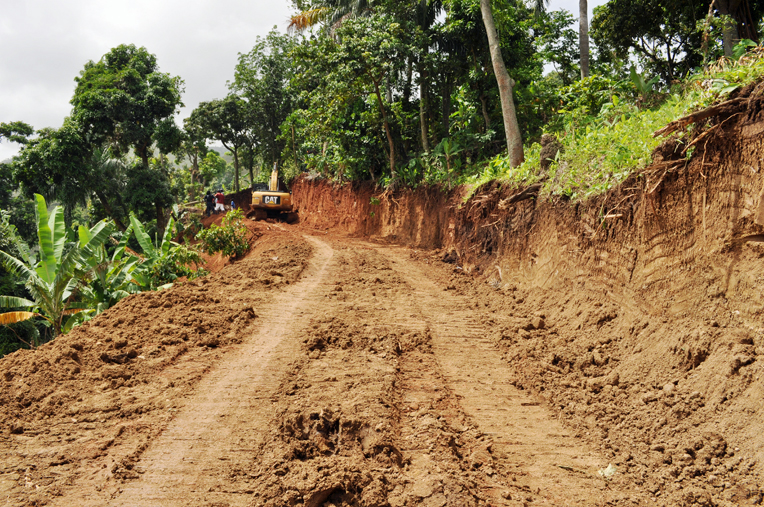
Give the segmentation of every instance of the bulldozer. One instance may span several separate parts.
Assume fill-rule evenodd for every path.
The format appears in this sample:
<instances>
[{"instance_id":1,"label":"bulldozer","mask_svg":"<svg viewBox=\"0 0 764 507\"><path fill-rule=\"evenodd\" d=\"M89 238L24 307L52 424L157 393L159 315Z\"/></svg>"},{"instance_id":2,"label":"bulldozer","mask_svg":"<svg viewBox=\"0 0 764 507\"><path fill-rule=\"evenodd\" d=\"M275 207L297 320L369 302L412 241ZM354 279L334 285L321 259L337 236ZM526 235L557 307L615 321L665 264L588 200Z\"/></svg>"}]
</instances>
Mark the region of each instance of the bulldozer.
<instances>
[{"instance_id":1,"label":"bulldozer","mask_svg":"<svg viewBox=\"0 0 764 507\"><path fill-rule=\"evenodd\" d=\"M250 209L247 213L247 217L251 217L257 220L264 220L270 218L274 218L291 224L297 222L298 218L297 213L293 211L292 198L292 194L279 178L278 166L275 162L269 184L257 184L253 185L252 198Z\"/></svg>"}]
</instances>

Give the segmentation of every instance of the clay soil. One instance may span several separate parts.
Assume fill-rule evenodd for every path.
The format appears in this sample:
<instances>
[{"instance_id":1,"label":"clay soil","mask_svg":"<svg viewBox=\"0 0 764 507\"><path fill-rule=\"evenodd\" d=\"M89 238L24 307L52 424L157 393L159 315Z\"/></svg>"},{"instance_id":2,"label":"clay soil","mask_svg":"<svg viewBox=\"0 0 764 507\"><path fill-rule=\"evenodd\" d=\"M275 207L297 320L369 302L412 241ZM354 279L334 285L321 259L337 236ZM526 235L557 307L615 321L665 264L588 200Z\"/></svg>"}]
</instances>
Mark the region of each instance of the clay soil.
<instances>
[{"instance_id":1,"label":"clay soil","mask_svg":"<svg viewBox=\"0 0 764 507\"><path fill-rule=\"evenodd\" d=\"M465 203L460 193L428 189L389 196L364 185L339 187L304 179L295 188L302 224L248 221L253 248L243 260L208 258L211 275L161 291L130 296L100 316L35 351L19 351L0 360L0 499L7 505L406 507L415 506L724 506L761 504L764 449L761 366L757 359L764 351L762 312L764 203L758 167L761 128L711 143L702 161L671 172L659 165L607 195L587 203L509 201L518 191L488 184Z\"/></svg>"}]
</instances>

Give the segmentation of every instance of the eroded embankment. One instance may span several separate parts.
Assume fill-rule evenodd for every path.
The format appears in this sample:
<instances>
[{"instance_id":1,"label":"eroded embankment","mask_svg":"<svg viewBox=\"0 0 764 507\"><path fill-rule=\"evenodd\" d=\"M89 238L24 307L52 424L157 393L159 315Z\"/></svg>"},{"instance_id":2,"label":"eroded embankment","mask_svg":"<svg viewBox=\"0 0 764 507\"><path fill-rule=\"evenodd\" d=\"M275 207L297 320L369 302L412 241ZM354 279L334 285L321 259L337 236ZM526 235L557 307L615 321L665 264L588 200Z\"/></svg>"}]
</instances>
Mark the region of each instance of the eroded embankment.
<instances>
[{"instance_id":1,"label":"eroded embankment","mask_svg":"<svg viewBox=\"0 0 764 507\"><path fill-rule=\"evenodd\" d=\"M512 202L519 190L489 183L463 203L458 190L449 195L433 189L387 195L365 186L330 187L326 183L302 180L293 187L304 225L383 237L417 247L442 249L442 256L476 277L477 285L456 274L453 289L474 294L476 301L501 301L503 309L494 316L494 337L506 359L515 366L515 383L544 397L567 425L599 445L621 471L631 475L665 505L736 505L761 502L764 453L764 416L758 407L764 394L759 356L764 354L764 329L762 325L764 190L760 161L764 153L759 97L711 123L726 123L702 140L688 162L673 140L657 151L653 165L606 195L582 203L529 199Z\"/></svg>"}]
</instances>

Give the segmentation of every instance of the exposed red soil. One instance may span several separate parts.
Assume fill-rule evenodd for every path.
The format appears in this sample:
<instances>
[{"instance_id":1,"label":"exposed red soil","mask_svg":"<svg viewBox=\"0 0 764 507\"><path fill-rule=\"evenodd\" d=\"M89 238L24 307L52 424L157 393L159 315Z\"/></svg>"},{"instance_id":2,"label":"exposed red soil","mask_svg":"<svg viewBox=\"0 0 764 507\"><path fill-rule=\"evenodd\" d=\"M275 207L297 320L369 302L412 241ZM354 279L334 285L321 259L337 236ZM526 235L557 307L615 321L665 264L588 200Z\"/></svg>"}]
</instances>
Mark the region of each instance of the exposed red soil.
<instances>
[{"instance_id":1,"label":"exposed red soil","mask_svg":"<svg viewBox=\"0 0 764 507\"><path fill-rule=\"evenodd\" d=\"M367 185L334 186L304 177L292 186L302 222L298 225L246 221L255 249L243 260L209 259L212 275L160 292L132 296L89 323L39 349L14 353L0 360L0 408L4 430L0 442L0 492L8 505L209 505L318 506L657 505L757 505L764 500L761 355L764 351L763 296L764 181L761 176L763 122L758 121L759 104L725 123L684 165L670 143L657 152L655 165L604 196L582 203L543 199L512 200L519 190L489 183L464 202L462 189L446 192L434 188L385 194Z\"/></svg>"}]
</instances>

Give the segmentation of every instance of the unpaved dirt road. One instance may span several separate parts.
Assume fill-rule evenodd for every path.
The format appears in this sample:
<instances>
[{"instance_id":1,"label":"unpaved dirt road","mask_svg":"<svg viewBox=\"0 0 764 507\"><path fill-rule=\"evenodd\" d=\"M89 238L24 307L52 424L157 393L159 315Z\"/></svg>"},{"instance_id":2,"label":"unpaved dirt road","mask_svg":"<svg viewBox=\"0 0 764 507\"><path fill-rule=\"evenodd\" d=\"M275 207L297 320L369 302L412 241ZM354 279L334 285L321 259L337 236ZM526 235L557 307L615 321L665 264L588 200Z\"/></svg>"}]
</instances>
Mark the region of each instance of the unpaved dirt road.
<instances>
[{"instance_id":1,"label":"unpaved dirt road","mask_svg":"<svg viewBox=\"0 0 764 507\"><path fill-rule=\"evenodd\" d=\"M79 463L93 473L74 473L46 500L53 505L175 506L212 506L285 505L326 506L629 505L642 504L640 492L621 476L606 481L597 471L608 467L608 461L569 433L543 403L510 383L510 366L490 338L493 324L477 302L444 283L453 267L420 260L409 249L348 240L303 236L313 250L300 277L254 308L257 318L241 342L217 348L214 355L173 366L196 369L198 377L175 401L171 419L154 419L156 426L124 467L111 467L116 457L109 453ZM245 283L236 290L247 292Z\"/></svg>"}]
</instances>

